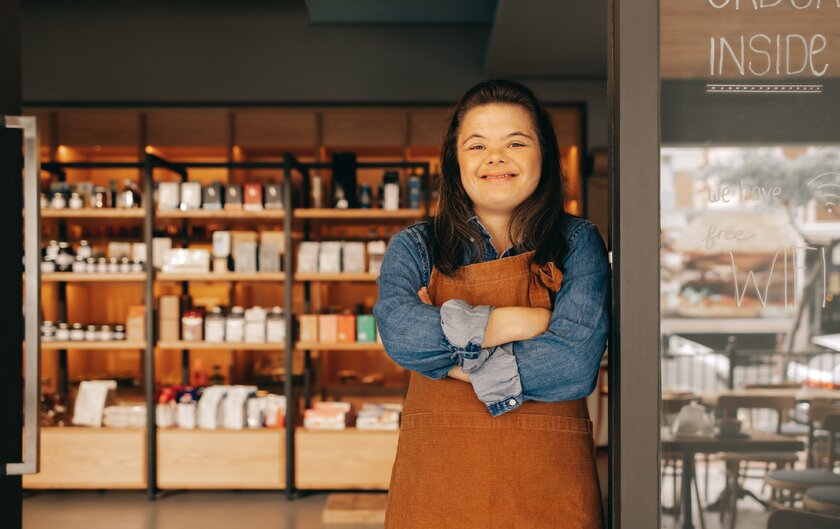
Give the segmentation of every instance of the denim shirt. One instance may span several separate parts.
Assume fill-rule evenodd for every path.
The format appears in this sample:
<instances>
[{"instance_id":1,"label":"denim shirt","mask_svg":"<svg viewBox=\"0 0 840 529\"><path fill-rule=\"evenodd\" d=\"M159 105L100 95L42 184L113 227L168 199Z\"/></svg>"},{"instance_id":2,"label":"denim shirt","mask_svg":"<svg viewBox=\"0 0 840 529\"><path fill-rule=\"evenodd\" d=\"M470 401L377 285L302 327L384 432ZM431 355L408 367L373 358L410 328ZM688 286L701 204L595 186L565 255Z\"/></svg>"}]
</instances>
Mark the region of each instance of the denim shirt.
<instances>
[{"instance_id":1,"label":"denim shirt","mask_svg":"<svg viewBox=\"0 0 840 529\"><path fill-rule=\"evenodd\" d=\"M554 305L547 332L530 339L487 349L480 348L491 306L471 307L462 301L444 303L445 307L426 305L418 298L417 291L428 285L433 265L427 239L432 226L425 221L407 227L393 237L385 254L378 281L379 297L373 310L385 349L391 358L401 366L433 379L444 379L450 369L459 365L470 374L474 389L491 414L495 416L517 408L526 400L552 402L582 398L591 393L594 388L609 329L609 283L610 269L604 244L595 226L587 220L569 216L564 229L568 244L568 255L558 266L563 273L562 285L555 296ZM484 262L516 254L513 248L499 256L488 233L478 222L484 241Z\"/></svg>"}]
</instances>

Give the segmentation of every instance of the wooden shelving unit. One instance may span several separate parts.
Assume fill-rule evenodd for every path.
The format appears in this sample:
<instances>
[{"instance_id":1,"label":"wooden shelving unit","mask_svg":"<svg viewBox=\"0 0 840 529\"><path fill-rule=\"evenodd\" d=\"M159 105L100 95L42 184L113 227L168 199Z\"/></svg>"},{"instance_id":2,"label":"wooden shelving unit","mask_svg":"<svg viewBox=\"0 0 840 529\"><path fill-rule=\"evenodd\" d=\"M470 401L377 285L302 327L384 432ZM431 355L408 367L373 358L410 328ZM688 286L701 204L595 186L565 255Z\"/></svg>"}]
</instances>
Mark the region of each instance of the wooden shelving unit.
<instances>
[{"instance_id":1,"label":"wooden shelving unit","mask_svg":"<svg viewBox=\"0 0 840 529\"><path fill-rule=\"evenodd\" d=\"M160 210L155 213L156 218L161 219L200 219L223 220L282 220L285 216L285 210L276 210L266 209L253 211L245 210L232 209L210 210L198 209L185 211L177 210Z\"/></svg>"},{"instance_id":2,"label":"wooden shelving unit","mask_svg":"<svg viewBox=\"0 0 840 529\"><path fill-rule=\"evenodd\" d=\"M296 273L294 277L295 281L300 282L339 282L343 281L356 282L375 282L380 274L362 273L336 273L332 274L322 273Z\"/></svg>"},{"instance_id":3,"label":"wooden shelving unit","mask_svg":"<svg viewBox=\"0 0 840 529\"><path fill-rule=\"evenodd\" d=\"M297 350L324 351L384 351L384 346L380 343L332 343L308 342L298 341L295 346Z\"/></svg>"},{"instance_id":4,"label":"wooden shelving unit","mask_svg":"<svg viewBox=\"0 0 840 529\"><path fill-rule=\"evenodd\" d=\"M146 279L146 272L134 273L87 273L65 272L54 272L50 273L41 273L41 282L89 283L143 283Z\"/></svg>"},{"instance_id":5,"label":"wooden shelving unit","mask_svg":"<svg viewBox=\"0 0 840 529\"><path fill-rule=\"evenodd\" d=\"M378 220L382 219L403 220L408 220L420 218L425 214L425 210L421 209L410 209L386 210L377 208L363 209L335 209L297 208L294 213L294 217L298 219L349 220Z\"/></svg>"},{"instance_id":6,"label":"wooden shelving unit","mask_svg":"<svg viewBox=\"0 0 840 529\"><path fill-rule=\"evenodd\" d=\"M281 343L231 343L227 342L221 343L182 341L159 341L156 345L157 349L188 350L218 351L239 350L268 351L281 351L285 350L285 344Z\"/></svg>"},{"instance_id":7,"label":"wooden shelving unit","mask_svg":"<svg viewBox=\"0 0 840 529\"><path fill-rule=\"evenodd\" d=\"M41 350L140 350L145 349L147 343L143 342L109 341L46 341L41 343Z\"/></svg>"},{"instance_id":8,"label":"wooden shelving unit","mask_svg":"<svg viewBox=\"0 0 840 529\"><path fill-rule=\"evenodd\" d=\"M230 272L218 273L211 272L203 274L161 272L156 274L155 279L160 282L279 282L285 280L286 274L282 272L267 272L245 273Z\"/></svg>"},{"instance_id":9,"label":"wooden shelving unit","mask_svg":"<svg viewBox=\"0 0 840 529\"><path fill-rule=\"evenodd\" d=\"M100 209L85 209L73 210L69 209L55 210L47 209L41 210L41 217L44 219L143 219L146 211L142 208L121 209L115 208L102 208Z\"/></svg>"}]
</instances>

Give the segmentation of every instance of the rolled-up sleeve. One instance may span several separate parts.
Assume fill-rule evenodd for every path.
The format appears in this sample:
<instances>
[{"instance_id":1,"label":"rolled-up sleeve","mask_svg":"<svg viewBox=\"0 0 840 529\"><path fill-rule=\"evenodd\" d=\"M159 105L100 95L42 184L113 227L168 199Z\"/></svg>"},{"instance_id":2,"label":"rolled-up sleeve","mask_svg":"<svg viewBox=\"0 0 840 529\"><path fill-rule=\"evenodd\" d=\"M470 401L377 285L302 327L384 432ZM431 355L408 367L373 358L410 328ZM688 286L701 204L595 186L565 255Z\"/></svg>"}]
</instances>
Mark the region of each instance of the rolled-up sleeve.
<instances>
[{"instance_id":1,"label":"rolled-up sleeve","mask_svg":"<svg viewBox=\"0 0 840 529\"><path fill-rule=\"evenodd\" d=\"M433 379L443 379L450 369L458 364L459 355L442 331L440 308L422 303L417 293L426 283L430 268L424 245L418 233L411 232L409 228L398 233L391 241L384 256L378 281L379 290L378 298L373 311L386 352L398 365Z\"/></svg>"},{"instance_id":2,"label":"rolled-up sleeve","mask_svg":"<svg viewBox=\"0 0 840 529\"><path fill-rule=\"evenodd\" d=\"M528 400L545 401L573 400L587 396L594 389L609 330L609 302L610 268L605 247L596 227L585 221L573 231L569 241L569 252L561 268L563 275L562 285L555 297L555 303L547 332L528 340L513 342L513 351L517 361L524 399Z\"/></svg>"}]
</instances>

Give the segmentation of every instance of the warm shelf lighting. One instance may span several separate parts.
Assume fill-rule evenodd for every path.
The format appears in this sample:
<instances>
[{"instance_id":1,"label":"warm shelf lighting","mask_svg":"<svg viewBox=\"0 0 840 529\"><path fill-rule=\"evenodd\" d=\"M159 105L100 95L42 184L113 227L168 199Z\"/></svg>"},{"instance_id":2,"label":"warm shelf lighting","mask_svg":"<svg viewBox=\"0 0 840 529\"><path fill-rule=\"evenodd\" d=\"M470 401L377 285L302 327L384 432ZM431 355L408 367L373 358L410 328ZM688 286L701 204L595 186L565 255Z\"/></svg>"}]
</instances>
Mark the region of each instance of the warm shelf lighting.
<instances>
[{"instance_id":1,"label":"warm shelf lighting","mask_svg":"<svg viewBox=\"0 0 840 529\"><path fill-rule=\"evenodd\" d=\"M67 156L69 154L68 149L67 147L63 145L59 145L57 148L57 155L62 158Z\"/></svg>"},{"instance_id":2,"label":"warm shelf lighting","mask_svg":"<svg viewBox=\"0 0 840 529\"><path fill-rule=\"evenodd\" d=\"M144 150L145 150L145 153L150 154L154 154L155 150L155 149L153 146L149 145L147 145Z\"/></svg>"}]
</instances>

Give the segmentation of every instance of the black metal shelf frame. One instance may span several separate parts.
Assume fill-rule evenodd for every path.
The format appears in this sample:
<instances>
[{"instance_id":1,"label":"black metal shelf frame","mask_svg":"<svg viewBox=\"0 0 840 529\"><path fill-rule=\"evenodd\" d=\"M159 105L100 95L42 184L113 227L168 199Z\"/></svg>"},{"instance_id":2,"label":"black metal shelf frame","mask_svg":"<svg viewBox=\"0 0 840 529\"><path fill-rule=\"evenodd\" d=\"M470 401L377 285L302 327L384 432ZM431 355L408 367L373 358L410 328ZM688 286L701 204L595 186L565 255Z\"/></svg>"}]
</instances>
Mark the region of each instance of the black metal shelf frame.
<instances>
[{"instance_id":1,"label":"black metal shelf frame","mask_svg":"<svg viewBox=\"0 0 840 529\"><path fill-rule=\"evenodd\" d=\"M157 433L155 411L155 306L154 292L155 274L152 250L156 213L154 201L154 170L160 168L174 172L185 182L190 169L218 168L223 169L276 169L282 171L285 214L283 218L286 250L283 256L283 267L286 272L284 282L284 310L286 327L284 392L287 403L285 422L285 494L290 501L297 495L296 483L295 446L296 400L294 396L293 358L295 330L292 293L294 282L293 244L292 235L295 210L292 197L292 174L297 171L302 177L304 204L308 206L310 183L310 170L330 169L334 166L328 162L301 162L287 152L280 161L262 162L173 162L152 154L146 154L141 162L46 162L41 165L42 169L55 175L61 180L66 179L66 169L139 169L143 182L144 232L143 239L146 245L146 277L144 287L146 315L145 320L146 343L143 366L145 403L147 408L146 425L146 458L147 494L150 499L155 499L160 491L157 486ZM356 162L357 169L420 169L422 186L425 191L425 215L430 215L431 191L428 162L396 161L392 162ZM306 406L310 406L312 379L311 350L304 350L304 397ZM59 351L60 391L67 392L67 350ZM59 314L66 318L66 283L59 282ZM189 350L182 352L182 378L189 378ZM307 281L304 285L305 310L309 310L311 301L310 285ZM310 219L303 219L304 241L310 236ZM182 235L186 235L187 220L182 220ZM59 230L66 235L66 222L61 222ZM182 282L182 289L187 289L187 282Z\"/></svg>"}]
</instances>

